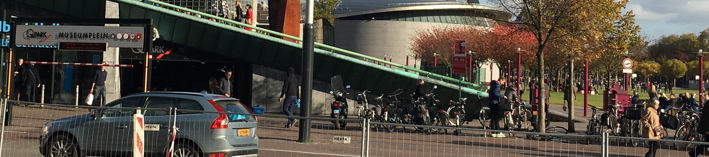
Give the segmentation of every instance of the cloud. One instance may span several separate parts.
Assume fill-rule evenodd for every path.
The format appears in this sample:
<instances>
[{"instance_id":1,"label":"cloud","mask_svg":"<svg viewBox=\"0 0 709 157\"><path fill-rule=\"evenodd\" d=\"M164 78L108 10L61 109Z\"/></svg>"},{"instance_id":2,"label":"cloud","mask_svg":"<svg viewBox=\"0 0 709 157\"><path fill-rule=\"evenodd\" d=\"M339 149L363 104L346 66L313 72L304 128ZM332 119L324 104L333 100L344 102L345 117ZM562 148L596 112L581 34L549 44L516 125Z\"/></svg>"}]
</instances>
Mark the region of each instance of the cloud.
<instances>
[{"instance_id":1,"label":"cloud","mask_svg":"<svg viewBox=\"0 0 709 157\"><path fill-rule=\"evenodd\" d=\"M644 20L665 20L676 17L679 15L676 13L660 13L654 12L650 10L646 10L646 9L639 5L629 5L628 8L633 11L633 12L636 16L637 19Z\"/></svg>"}]
</instances>

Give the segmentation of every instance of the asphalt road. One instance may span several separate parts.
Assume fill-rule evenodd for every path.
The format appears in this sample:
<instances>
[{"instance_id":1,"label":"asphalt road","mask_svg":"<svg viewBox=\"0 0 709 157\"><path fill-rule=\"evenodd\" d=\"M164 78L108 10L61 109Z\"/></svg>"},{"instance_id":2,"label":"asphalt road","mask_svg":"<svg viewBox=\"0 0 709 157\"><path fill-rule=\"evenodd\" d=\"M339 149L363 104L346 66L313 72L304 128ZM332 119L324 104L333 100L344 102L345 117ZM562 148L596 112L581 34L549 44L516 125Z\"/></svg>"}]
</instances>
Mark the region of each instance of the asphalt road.
<instances>
[{"instance_id":1,"label":"asphalt road","mask_svg":"<svg viewBox=\"0 0 709 157\"><path fill-rule=\"evenodd\" d=\"M498 138L486 137L482 131L463 131L463 136L456 136L450 133L433 133L427 134L416 131L412 128L403 128L399 127L394 132L378 131L370 131L369 150L369 156L400 157L437 156L521 156L599 156L602 148L598 139L590 140L583 138L576 138L556 136L545 140L529 139L523 134L516 134L512 137ZM298 136L298 127L292 128L284 128L285 119L279 118L270 118L261 116L259 120L259 127L257 132L260 138L259 149L259 156L274 157L280 157L293 156L297 157L352 156L359 156L361 152L362 131L359 124L350 123L345 130L335 130L329 121L313 121L311 141L304 143L297 142ZM4 128L1 156L25 156L30 157L41 156L38 150L39 144L38 138L45 123L55 119L88 113L87 109L62 108L57 107L14 107L13 124ZM626 143L611 139L610 156L641 156L648 150L644 147L634 147ZM686 156L686 150L670 150L669 145L665 145L662 149L658 151L658 156ZM576 123L578 134L582 134L585 129L585 124ZM334 137L349 138L349 143L343 143L333 140ZM464 127L479 128L476 120ZM551 125L567 126L562 122L555 122Z\"/></svg>"}]
</instances>

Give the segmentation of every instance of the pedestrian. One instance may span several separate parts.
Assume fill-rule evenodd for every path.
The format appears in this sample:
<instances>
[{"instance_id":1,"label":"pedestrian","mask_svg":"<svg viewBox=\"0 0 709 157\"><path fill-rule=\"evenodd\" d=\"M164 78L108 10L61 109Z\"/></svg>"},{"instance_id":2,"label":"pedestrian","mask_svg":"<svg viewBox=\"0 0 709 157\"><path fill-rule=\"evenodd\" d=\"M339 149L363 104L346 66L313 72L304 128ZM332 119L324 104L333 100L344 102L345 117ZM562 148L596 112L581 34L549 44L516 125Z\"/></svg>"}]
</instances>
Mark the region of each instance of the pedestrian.
<instances>
[{"instance_id":1,"label":"pedestrian","mask_svg":"<svg viewBox=\"0 0 709 157\"><path fill-rule=\"evenodd\" d=\"M505 84L505 78L501 78L496 81L494 79L490 84L490 89L488 92L489 97L488 99L488 103L491 113L491 122L490 126L492 130L500 130L499 125L499 120L503 117L500 115L503 111L502 112L503 105L501 105L501 100L503 99L507 99L507 97L501 94L500 91L501 86ZM501 133L497 132L498 133L492 133L493 138L494 137L505 137L505 135Z\"/></svg>"},{"instance_id":2,"label":"pedestrian","mask_svg":"<svg viewBox=\"0 0 709 157\"><path fill-rule=\"evenodd\" d=\"M639 95L637 91L635 91L634 90L633 95L631 99L631 103L633 106L637 106L639 103Z\"/></svg>"},{"instance_id":3,"label":"pedestrian","mask_svg":"<svg viewBox=\"0 0 709 157\"><path fill-rule=\"evenodd\" d=\"M229 18L229 8L228 4L226 0L218 0L217 5L217 16L224 18L230 19Z\"/></svg>"},{"instance_id":4,"label":"pedestrian","mask_svg":"<svg viewBox=\"0 0 709 157\"><path fill-rule=\"evenodd\" d=\"M279 102L283 102L283 106L282 108L284 113L288 116L293 116L293 110L295 106L295 105L299 100L299 83L298 79L295 74L295 70L291 67L288 72L287 76L284 80L284 84L282 88L282 92L279 97ZM288 120L285 126L287 128L289 128L293 126L295 122L294 123L294 118L288 118ZM284 95L286 99L284 102L283 99Z\"/></svg>"},{"instance_id":5,"label":"pedestrian","mask_svg":"<svg viewBox=\"0 0 709 157\"><path fill-rule=\"evenodd\" d=\"M649 100L655 99L653 100L658 100L657 90L655 85L650 85L649 92Z\"/></svg>"},{"instance_id":6,"label":"pedestrian","mask_svg":"<svg viewBox=\"0 0 709 157\"><path fill-rule=\"evenodd\" d=\"M253 19L253 14L252 9L250 4L247 4L246 7L246 14L245 19L247 24L253 26L254 26ZM247 29L245 30L251 31L252 29L248 27L244 29Z\"/></svg>"},{"instance_id":7,"label":"pedestrian","mask_svg":"<svg viewBox=\"0 0 709 157\"><path fill-rule=\"evenodd\" d=\"M232 72L231 70L227 70L224 72L225 76L220 79L219 83L219 87L221 91L223 94L224 95L228 97L232 97L234 96L233 94L234 88L232 78Z\"/></svg>"},{"instance_id":8,"label":"pedestrian","mask_svg":"<svg viewBox=\"0 0 709 157\"><path fill-rule=\"evenodd\" d=\"M33 102L34 102L35 98L36 88L41 86L40 85L39 81L40 79L37 70L35 69L33 64L23 64L21 68L22 70L22 77L24 97L24 101Z\"/></svg>"},{"instance_id":9,"label":"pedestrian","mask_svg":"<svg viewBox=\"0 0 709 157\"><path fill-rule=\"evenodd\" d=\"M703 135L703 142L709 142L709 107L703 107L701 112L702 112L701 116L699 120L699 124L697 130L697 132ZM696 157L697 155L704 154L706 150L709 146L705 145L700 145L696 147L695 148L695 149L690 151L689 154L690 157ZM709 101L705 101L705 106L709 103ZM704 97L708 97L704 99L709 99L709 95L708 95Z\"/></svg>"},{"instance_id":10,"label":"pedestrian","mask_svg":"<svg viewBox=\"0 0 709 157\"><path fill-rule=\"evenodd\" d=\"M664 109L668 110L666 109L669 105L670 107L669 100L668 98L667 98L665 93L661 93L660 96L659 100L660 104L660 109Z\"/></svg>"},{"instance_id":11,"label":"pedestrian","mask_svg":"<svg viewBox=\"0 0 709 157\"><path fill-rule=\"evenodd\" d=\"M94 93L94 101L93 105L98 100L100 104L100 107L104 105L106 100L105 95L106 89L105 89L107 74L107 70L106 72L105 68L107 64L104 61L101 66L99 70L96 71L93 80L91 88L90 93ZM96 93L93 92L96 91Z\"/></svg>"},{"instance_id":12,"label":"pedestrian","mask_svg":"<svg viewBox=\"0 0 709 157\"><path fill-rule=\"evenodd\" d=\"M687 103L685 104L690 105L689 108L690 108L694 111L699 111L699 106L698 101L697 103L695 96L696 98L696 93L691 93L691 97L689 98Z\"/></svg>"},{"instance_id":13,"label":"pedestrian","mask_svg":"<svg viewBox=\"0 0 709 157\"><path fill-rule=\"evenodd\" d=\"M21 96L24 95L24 85L23 70L24 60L23 58L19 58L16 66L14 67L13 68L13 80L14 92L11 97L18 101L22 100L21 99Z\"/></svg>"},{"instance_id":14,"label":"pedestrian","mask_svg":"<svg viewBox=\"0 0 709 157\"><path fill-rule=\"evenodd\" d=\"M645 110L645 114L643 117L643 136L651 140L655 140L660 139L664 136L664 130L661 125L659 120L659 116L657 112L659 105L659 101L654 98L652 105L648 106ZM659 141L649 141L648 151L645 155L645 157L654 157L656 152L660 145Z\"/></svg>"},{"instance_id":15,"label":"pedestrian","mask_svg":"<svg viewBox=\"0 0 709 157\"><path fill-rule=\"evenodd\" d=\"M219 82L214 78L210 78L208 82L208 92L214 94L222 95L225 93L220 89Z\"/></svg>"},{"instance_id":16,"label":"pedestrian","mask_svg":"<svg viewBox=\"0 0 709 157\"><path fill-rule=\"evenodd\" d=\"M670 93L674 92L672 91L673 87L673 85L668 85L669 94Z\"/></svg>"},{"instance_id":17,"label":"pedestrian","mask_svg":"<svg viewBox=\"0 0 709 157\"><path fill-rule=\"evenodd\" d=\"M235 11L232 14L232 20L239 22L243 22L243 15L244 17L242 7L240 1L236 1L235 7Z\"/></svg>"},{"instance_id":18,"label":"pedestrian","mask_svg":"<svg viewBox=\"0 0 709 157\"><path fill-rule=\"evenodd\" d=\"M664 110L665 109L667 111L673 107L677 105L674 105L678 102L675 94L673 93L671 93L669 98L668 101L668 106L665 106Z\"/></svg>"}]
</instances>

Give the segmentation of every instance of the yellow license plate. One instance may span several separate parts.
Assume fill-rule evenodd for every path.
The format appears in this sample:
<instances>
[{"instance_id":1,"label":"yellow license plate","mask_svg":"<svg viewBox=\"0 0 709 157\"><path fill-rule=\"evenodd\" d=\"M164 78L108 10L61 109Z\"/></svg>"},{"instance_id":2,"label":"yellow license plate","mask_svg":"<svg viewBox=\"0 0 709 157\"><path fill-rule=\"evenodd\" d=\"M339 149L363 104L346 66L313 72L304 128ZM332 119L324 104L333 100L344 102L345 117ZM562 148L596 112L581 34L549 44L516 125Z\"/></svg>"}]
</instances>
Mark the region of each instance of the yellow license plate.
<instances>
[{"instance_id":1,"label":"yellow license plate","mask_svg":"<svg viewBox=\"0 0 709 157\"><path fill-rule=\"evenodd\" d=\"M533 115L536 115L534 116L538 115L538 111L533 111Z\"/></svg>"},{"instance_id":2,"label":"yellow license plate","mask_svg":"<svg viewBox=\"0 0 709 157\"><path fill-rule=\"evenodd\" d=\"M238 136L249 136L250 134L250 130L248 129L238 129L237 134L238 132Z\"/></svg>"}]
</instances>

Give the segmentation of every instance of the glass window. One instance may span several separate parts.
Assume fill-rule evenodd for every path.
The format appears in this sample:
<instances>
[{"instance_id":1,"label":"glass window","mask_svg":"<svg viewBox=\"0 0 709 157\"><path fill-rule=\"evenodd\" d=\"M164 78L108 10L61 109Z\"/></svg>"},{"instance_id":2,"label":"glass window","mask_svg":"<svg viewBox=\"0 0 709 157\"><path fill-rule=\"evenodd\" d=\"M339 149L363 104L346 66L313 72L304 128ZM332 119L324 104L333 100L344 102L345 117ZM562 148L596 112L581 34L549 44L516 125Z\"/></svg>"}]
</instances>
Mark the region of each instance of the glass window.
<instances>
[{"instance_id":1,"label":"glass window","mask_svg":"<svg viewBox=\"0 0 709 157\"><path fill-rule=\"evenodd\" d=\"M184 99L178 99L177 102L178 114L192 114L201 113L197 111L204 111L204 110L201 104L196 101L192 100Z\"/></svg>"},{"instance_id":2,"label":"glass window","mask_svg":"<svg viewBox=\"0 0 709 157\"><path fill-rule=\"evenodd\" d=\"M173 108L174 101L176 101L172 98L160 97L150 97L146 100L143 111L145 116L156 116L169 115L169 111L172 106Z\"/></svg>"},{"instance_id":3,"label":"glass window","mask_svg":"<svg viewBox=\"0 0 709 157\"><path fill-rule=\"evenodd\" d=\"M102 113L103 117L117 117L132 116L135 112L135 107L137 107L141 106L142 101L142 97L131 97L133 98L128 98L116 101L110 104L107 104L105 109L104 109Z\"/></svg>"},{"instance_id":4,"label":"glass window","mask_svg":"<svg viewBox=\"0 0 709 157\"><path fill-rule=\"evenodd\" d=\"M247 115L251 113L239 102L235 100L223 100L221 101L217 101L216 103L223 109L228 113L236 113L234 114L229 114L228 118L229 116L230 121L249 120L253 118L251 117L253 116Z\"/></svg>"}]
</instances>

